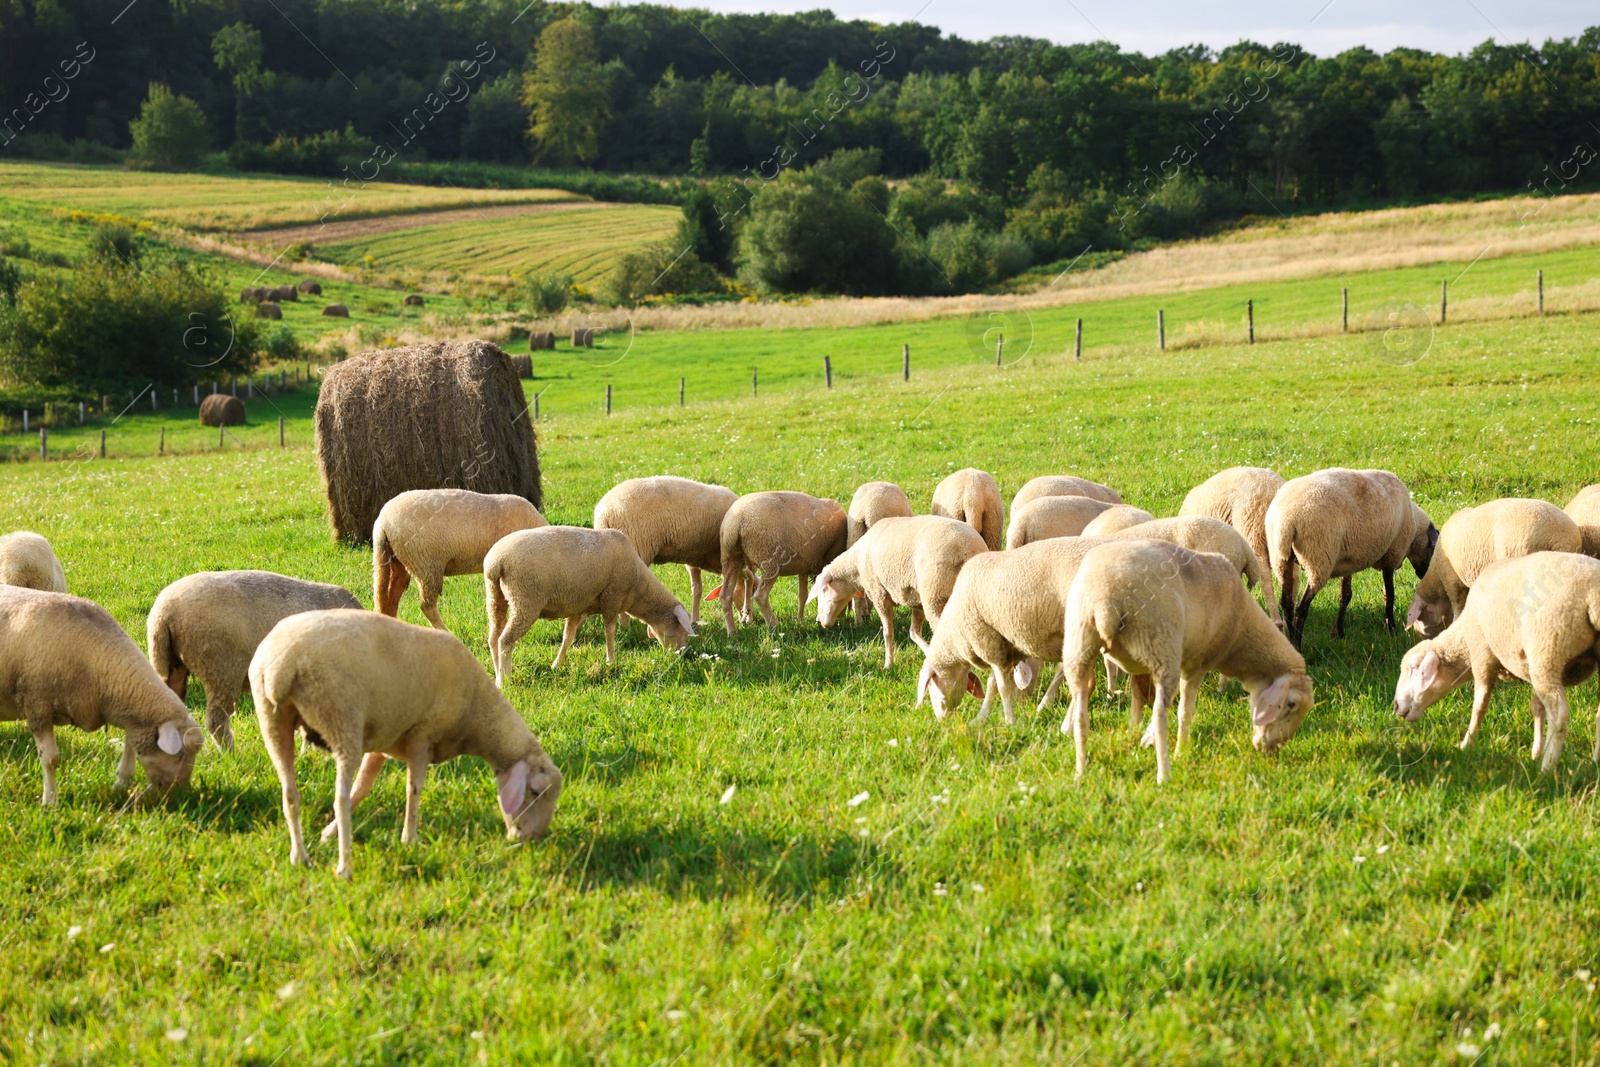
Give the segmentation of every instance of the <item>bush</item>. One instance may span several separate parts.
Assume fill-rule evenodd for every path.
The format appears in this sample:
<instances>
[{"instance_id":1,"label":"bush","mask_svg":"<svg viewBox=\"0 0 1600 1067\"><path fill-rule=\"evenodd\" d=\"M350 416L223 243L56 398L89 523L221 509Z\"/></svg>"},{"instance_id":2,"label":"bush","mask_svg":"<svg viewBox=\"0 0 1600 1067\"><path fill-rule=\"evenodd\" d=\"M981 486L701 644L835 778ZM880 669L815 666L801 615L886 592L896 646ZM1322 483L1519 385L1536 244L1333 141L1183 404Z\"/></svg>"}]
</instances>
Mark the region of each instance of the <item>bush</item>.
<instances>
[{"instance_id":1,"label":"bush","mask_svg":"<svg viewBox=\"0 0 1600 1067\"><path fill-rule=\"evenodd\" d=\"M950 290L959 293L975 292L1024 271L1032 261L1031 252L1026 242L1013 234L998 234L987 231L974 219L959 224L945 223L933 228L923 244L929 258L937 264Z\"/></svg>"},{"instance_id":2,"label":"bush","mask_svg":"<svg viewBox=\"0 0 1600 1067\"><path fill-rule=\"evenodd\" d=\"M894 199L890 212L890 221L902 233L926 236L934 227L946 223L959 223L975 216L998 226L1003 218L998 199L980 194L968 188L953 187L943 179L933 175L922 175L910 180Z\"/></svg>"},{"instance_id":3,"label":"bush","mask_svg":"<svg viewBox=\"0 0 1600 1067\"><path fill-rule=\"evenodd\" d=\"M263 362L272 364L298 362L302 357L304 349L289 327L279 324L270 328L260 339L260 353Z\"/></svg>"},{"instance_id":4,"label":"bush","mask_svg":"<svg viewBox=\"0 0 1600 1067\"><path fill-rule=\"evenodd\" d=\"M568 274L553 271L528 277L524 286L530 310L538 315L552 315L564 309L569 302L573 278Z\"/></svg>"},{"instance_id":5,"label":"bush","mask_svg":"<svg viewBox=\"0 0 1600 1067\"><path fill-rule=\"evenodd\" d=\"M635 175L598 173L591 171L559 171L493 164L457 162L396 163L386 170L395 170L392 180L427 185L449 185L464 188L504 188L508 189L551 188L587 195L602 201L660 204L679 204L690 191L701 186L691 179L664 179Z\"/></svg>"},{"instance_id":6,"label":"bush","mask_svg":"<svg viewBox=\"0 0 1600 1067\"><path fill-rule=\"evenodd\" d=\"M731 219L721 218L714 196L709 189L698 187L688 193L683 200L683 219L680 223L674 241L680 248L689 247L702 262L725 274L731 274L735 268L733 260L736 238Z\"/></svg>"},{"instance_id":7,"label":"bush","mask_svg":"<svg viewBox=\"0 0 1600 1067\"><path fill-rule=\"evenodd\" d=\"M268 145L237 143L227 150L228 163L238 170L311 175L330 178L339 174L346 167L355 168L372 154L374 147L370 140L359 137L351 125L341 131L330 130L304 138L289 138L280 135Z\"/></svg>"},{"instance_id":8,"label":"bush","mask_svg":"<svg viewBox=\"0 0 1600 1067\"><path fill-rule=\"evenodd\" d=\"M97 227L89 243L90 256L95 260L119 266L130 266L136 263L142 251L131 227L112 224Z\"/></svg>"},{"instance_id":9,"label":"bush","mask_svg":"<svg viewBox=\"0 0 1600 1067\"><path fill-rule=\"evenodd\" d=\"M17 292L24 280L24 275L21 268L11 262L4 255L0 255L0 304L8 305L13 303Z\"/></svg>"},{"instance_id":10,"label":"bush","mask_svg":"<svg viewBox=\"0 0 1600 1067\"><path fill-rule=\"evenodd\" d=\"M1027 243L1037 260L1046 261L1075 256L1088 250L1118 248L1124 243L1123 236L1107 223L1104 206L1097 202L1072 202L1064 206L1053 206L1034 211L1024 210L1013 214L1005 232Z\"/></svg>"},{"instance_id":11,"label":"bush","mask_svg":"<svg viewBox=\"0 0 1600 1067\"><path fill-rule=\"evenodd\" d=\"M753 287L767 291L843 293L853 295L879 295L900 292L898 237L879 211L837 181L814 170L800 173L788 172L760 189L751 204L739 235L740 276Z\"/></svg>"},{"instance_id":12,"label":"bush","mask_svg":"<svg viewBox=\"0 0 1600 1067\"><path fill-rule=\"evenodd\" d=\"M128 125L133 141L132 155L135 161L151 167L183 169L198 165L209 144L204 114L196 103L187 97L173 94L168 87L159 83L150 83L148 96L141 108L139 116Z\"/></svg>"},{"instance_id":13,"label":"bush","mask_svg":"<svg viewBox=\"0 0 1600 1067\"><path fill-rule=\"evenodd\" d=\"M1130 238L1151 237L1166 240L1202 233L1216 222L1244 214L1245 199L1231 188L1208 178L1181 174L1162 185L1141 202L1135 201L1126 205L1119 223Z\"/></svg>"},{"instance_id":14,"label":"bush","mask_svg":"<svg viewBox=\"0 0 1600 1067\"><path fill-rule=\"evenodd\" d=\"M631 306L648 297L666 294L701 294L725 292L727 287L723 279L692 251L682 251L669 244L660 243L647 246L641 250L624 254L619 260L606 284L607 295L616 303Z\"/></svg>"}]
</instances>

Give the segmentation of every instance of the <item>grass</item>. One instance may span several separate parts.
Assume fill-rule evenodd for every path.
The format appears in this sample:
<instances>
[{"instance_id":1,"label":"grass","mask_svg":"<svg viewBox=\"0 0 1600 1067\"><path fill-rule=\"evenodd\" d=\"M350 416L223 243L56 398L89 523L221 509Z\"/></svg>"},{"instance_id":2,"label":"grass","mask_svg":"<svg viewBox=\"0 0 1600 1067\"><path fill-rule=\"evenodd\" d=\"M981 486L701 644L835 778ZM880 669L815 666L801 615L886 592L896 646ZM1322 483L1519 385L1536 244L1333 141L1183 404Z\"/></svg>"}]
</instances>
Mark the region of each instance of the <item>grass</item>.
<instances>
[{"instance_id":1,"label":"grass","mask_svg":"<svg viewBox=\"0 0 1600 1067\"><path fill-rule=\"evenodd\" d=\"M10 1062L964 1062L1449 1063L1592 1063L1600 1059L1596 788L1589 720L1578 714L1559 777L1539 778L1526 752L1531 728L1522 686L1498 693L1476 748L1457 752L1469 700L1460 692L1408 727L1388 710L1398 659L1410 641L1383 631L1378 577L1358 576L1348 639L1329 639L1330 604L1313 611L1307 654L1320 699L1299 736L1271 758L1251 750L1244 702L1206 690L1195 743L1162 789L1117 706L1095 699L1089 775L1075 783L1058 711L980 727L911 708L916 650L885 672L871 627L796 625L792 582L776 595L780 629L708 627L682 660L629 633L611 667L591 622L559 676L549 670L560 627L541 623L515 655L509 692L568 777L550 838L528 848L505 845L483 764L464 760L429 777L419 846L398 845L403 778L391 767L358 815L355 882L337 883L324 845L311 872L290 868L274 776L247 720L235 755L204 752L191 797L143 810L111 794L117 738L62 729L62 806L41 811L34 745L18 724L0 725L0 809L11 920L0 935L0 1057ZM1010 368L929 368L905 385L843 379L832 393L795 388L751 400L561 416L541 429L549 517L578 524L617 479L667 470L748 489L792 487L845 499L861 481L889 477L922 503L945 472L971 463L995 471L1007 495L1033 474L1070 470L1114 484L1130 501L1170 514L1187 488L1227 464L1260 463L1292 475L1330 464L1394 468L1438 520L1463 504L1514 493L1564 501L1600 469L1593 382L1600 360L1587 316L1452 325L1410 366L1377 359L1363 337L1338 337L1087 360L1040 354ZM206 568L262 567L345 584L368 599L369 557L330 541L299 407L299 447L0 469L0 501L11 523L52 537L75 591L103 603L139 639L154 595L176 577ZM481 584L450 579L441 608L449 625L483 657ZM316 753L301 759L309 828L328 816L332 765ZM127 433L153 434L161 416L129 415ZM1574 693L1574 708L1594 707L1593 681ZM682 569L660 571L682 595Z\"/></svg>"}]
</instances>

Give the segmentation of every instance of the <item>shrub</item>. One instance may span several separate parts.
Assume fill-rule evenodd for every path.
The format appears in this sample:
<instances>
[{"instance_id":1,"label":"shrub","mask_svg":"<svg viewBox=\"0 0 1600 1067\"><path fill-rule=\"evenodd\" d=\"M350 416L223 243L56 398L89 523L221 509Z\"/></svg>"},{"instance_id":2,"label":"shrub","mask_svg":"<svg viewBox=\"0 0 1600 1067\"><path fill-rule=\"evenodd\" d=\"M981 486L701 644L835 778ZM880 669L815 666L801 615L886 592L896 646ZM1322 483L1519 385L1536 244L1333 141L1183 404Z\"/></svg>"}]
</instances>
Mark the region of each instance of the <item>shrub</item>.
<instances>
[{"instance_id":1,"label":"shrub","mask_svg":"<svg viewBox=\"0 0 1600 1067\"><path fill-rule=\"evenodd\" d=\"M1131 238L1151 237L1166 240L1201 233L1217 221L1243 214L1245 205L1243 197L1227 186L1208 178L1181 174L1162 185L1142 201L1134 201L1126 206L1119 223Z\"/></svg>"},{"instance_id":2,"label":"shrub","mask_svg":"<svg viewBox=\"0 0 1600 1067\"><path fill-rule=\"evenodd\" d=\"M291 138L280 135L268 145L236 143L226 151L229 164L239 170L311 175L329 177L338 175L344 167L355 168L373 153L372 141L358 137L352 125L342 131L332 130L302 138Z\"/></svg>"},{"instance_id":3,"label":"shrub","mask_svg":"<svg viewBox=\"0 0 1600 1067\"><path fill-rule=\"evenodd\" d=\"M133 141L133 159L147 166L180 169L192 168L199 163L208 146L205 116L197 104L187 97L175 94L164 84L150 83L148 96L141 108L139 116L128 125Z\"/></svg>"},{"instance_id":4,"label":"shrub","mask_svg":"<svg viewBox=\"0 0 1600 1067\"><path fill-rule=\"evenodd\" d=\"M679 294L718 293L726 291L726 284L716 271L702 262L692 250L682 251L669 244L661 243L649 245L642 249L624 254L619 260L606 284L607 295L617 303L632 306L647 297L670 293Z\"/></svg>"},{"instance_id":5,"label":"shrub","mask_svg":"<svg viewBox=\"0 0 1600 1067\"><path fill-rule=\"evenodd\" d=\"M751 204L738 239L741 278L757 289L792 292L811 291L873 296L900 291L898 238L882 214L868 202L828 176L815 171L789 172L761 188Z\"/></svg>"},{"instance_id":6,"label":"shrub","mask_svg":"<svg viewBox=\"0 0 1600 1067\"><path fill-rule=\"evenodd\" d=\"M568 274L552 271L528 277L525 286L526 297L531 311L538 315L551 315L563 310L569 302L573 278Z\"/></svg>"},{"instance_id":7,"label":"shrub","mask_svg":"<svg viewBox=\"0 0 1600 1067\"><path fill-rule=\"evenodd\" d=\"M985 230L974 219L959 224L945 223L933 228L923 244L928 257L936 263L950 289L958 293L978 291L1025 270L1031 261L1031 252L1026 242L1012 234L996 234Z\"/></svg>"},{"instance_id":8,"label":"shrub","mask_svg":"<svg viewBox=\"0 0 1600 1067\"><path fill-rule=\"evenodd\" d=\"M2 254L0 254L0 304L13 304L17 292L25 279L21 268L14 264Z\"/></svg>"},{"instance_id":9,"label":"shrub","mask_svg":"<svg viewBox=\"0 0 1600 1067\"><path fill-rule=\"evenodd\" d=\"M291 330L285 325L276 325L267 330L260 340L260 351L265 363L286 363L295 362L301 359L304 349Z\"/></svg>"},{"instance_id":10,"label":"shrub","mask_svg":"<svg viewBox=\"0 0 1600 1067\"><path fill-rule=\"evenodd\" d=\"M968 188L952 186L942 178L930 174L912 178L894 198L889 214L891 223L902 233L925 236L936 226L946 223L959 223L973 217L981 218L998 226L1002 219L998 199L982 195Z\"/></svg>"},{"instance_id":11,"label":"shrub","mask_svg":"<svg viewBox=\"0 0 1600 1067\"><path fill-rule=\"evenodd\" d=\"M736 237L731 219L722 218L710 189L698 186L685 196L682 209L683 215L674 241L680 248L689 247L702 262L727 275L734 271L733 259Z\"/></svg>"},{"instance_id":12,"label":"shrub","mask_svg":"<svg viewBox=\"0 0 1600 1067\"><path fill-rule=\"evenodd\" d=\"M95 260L121 266L129 266L136 263L141 253L141 249L131 228L114 223L97 227L89 242L90 255Z\"/></svg>"}]
</instances>

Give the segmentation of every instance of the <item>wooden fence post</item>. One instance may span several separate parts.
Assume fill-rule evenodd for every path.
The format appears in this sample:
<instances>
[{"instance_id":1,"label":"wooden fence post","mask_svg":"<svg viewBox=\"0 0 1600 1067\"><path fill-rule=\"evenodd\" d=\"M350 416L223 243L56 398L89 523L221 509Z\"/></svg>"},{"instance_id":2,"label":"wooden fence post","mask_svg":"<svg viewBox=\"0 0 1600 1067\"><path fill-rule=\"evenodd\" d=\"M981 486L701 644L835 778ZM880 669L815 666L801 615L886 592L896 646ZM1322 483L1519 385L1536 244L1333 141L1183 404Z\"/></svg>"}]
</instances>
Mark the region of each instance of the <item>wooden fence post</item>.
<instances>
[{"instance_id":1,"label":"wooden fence post","mask_svg":"<svg viewBox=\"0 0 1600 1067\"><path fill-rule=\"evenodd\" d=\"M752 397L754 398L758 396L758 368L753 367L752 372Z\"/></svg>"},{"instance_id":2,"label":"wooden fence post","mask_svg":"<svg viewBox=\"0 0 1600 1067\"><path fill-rule=\"evenodd\" d=\"M902 349L902 371L903 381L909 381L910 373L910 365L909 344L903 344Z\"/></svg>"},{"instance_id":3,"label":"wooden fence post","mask_svg":"<svg viewBox=\"0 0 1600 1067\"><path fill-rule=\"evenodd\" d=\"M225 426L219 426L219 450L225 446L225 437L226 431Z\"/></svg>"},{"instance_id":4,"label":"wooden fence post","mask_svg":"<svg viewBox=\"0 0 1600 1067\"><path fill-rule=\"evenodd\" d=\"M1158 350L1165 351L1164 310L1158 310Z\"/></svg>"},{"instance_id":5,"label":"wooden fence post","mask_svg":"<svg viewBox=\"0 0 1600 1067\"><path fill-rule=\"evenodd\" d=\"M996 350L995 365L997 369L1002 367L1003 359L1003 353L1004 337L1002 333L997 340Z\"/></svg>"},{"instance_id":6,"label":"wooden fence post","mask_svg":"<svg viewBox=\"0 0 1600 1067\"><path fill-rule=\"evenodd\" d=\"M86 403L80 400L79 407L79 420L80 426L85 424L86 420Z\"/></svg>"},{"instance_id":7,"label":"wooden fence post","mask_svg":"<svg viewBox=\"0 0 1600 1067\"><path fill-rule=\"evenodd\" d=\"M279 439L279 445L281 449L285 446L285 422L284 418L281 414L278 419Z\"/></svg>"},{"instance_id":8,"label":"wooden fence post","mask_svg":"<svg viewBox=\"0 0 1600 1067\"><path fill-rule=\"evenodd\" d=\"M1448 282L1441 280L1440 310L1440 324L1443 325L1447 320L1447 288Z\"/></svg>"},{"instance_id":9,"label":"wooden fence post","mask_svg":"<svg viewBox=\"0 0 1600 1067\"><path fill-rule=\"evenodd\" d=\"M540 421L540 394L536 393L534 396L533 403L534 421Z\"/></svg>"},{"instance_id":10,"label":"wooden fence post","mask_svg":"<svg viewBox=\"0 0 1600 1067\"><path fill-rule=\"evenodd\" d=\"M1079 317L1076 321L1074 356L1075 361L1081 361L1083 330L1083 320Z\"/></svg>"},{"instance_id":11,"label":"wooden fence post","mask_svg":"<svg viewBox=\"0 0 1600 1067\"><path fill-rule=\"evenodd\" d=\"M105 459L107 454L106 447L106 429L100 429L99 458Z\"/></svg>"},{"instance_id":12,"label":"wooden fence post","mask_svg":"<svg viewBox=\"0 0 1600 1067\"><path fill-rule=\"evenodd\" d=\"M41 460L48 460L48 428L42 426L40 429L40 456Z\"/></svg>"},{"instance_id":13,"label":"wooden fence post","mask_svg":"<svg viewBox=\"0 0 1600 1067\"><path fill-rule=\"evenodd\" d=\"M237 397L237 381L236 376L230 376L230 394L235 397Z\"/></svg>"},{"instance_id":14,"label":"wooden fence post","mask_svg":"<svg viewBox=\"0 0 1600 1067\"><path fill-rule=\"evenodd\" d=\"M1543 271L1541 267L1537 272L1537 302L1538 312L1541 316L1544 312L1544 296Z\"/></svg>"},{"instance_id":15,"label":"wooden fence post","mask_svg":"<svg viewBox=\"0 0 1600 1067\"><path fill-rule=\"evenodd\" d=\"M826 388L831 389L832 383L831 356L824 355L824 366L825 382Z\"/></svg>"},{"instance_id":16,"label":"wooden fence post","mask_svg":"<svg viewBox=\"0 0 1600 1067\"><path fill-rule=\"evenodd\" d=\"M1248 344L1254 344L1253 298L1247 301L1247 328Z\"/></svg>"},{"instance_id":17,"label":"wooden fence post","mask_svg":"<svg viewBox=\"0 0 1600 1067\"><path fill-rule=\"evenodd\" d=\"M685 400L685 378L680 376L679 399L680 406L684 406Z\"/></svg>"},{"instance_id":18,"label":"wooden fence post","mask_svg":"<svg viewBox=\"0 0 1600 1067\"><path fill-rule=\"evenodd\" d=\"M612 386L608 383L605 388L605 413L609 416L612 412Z\"/></svg>"},{"instance_id":19,"label":"wooden fence post","mask_svg":"<svg viewBox=\"0 0 1600 1067\"><path fill-rule=\"evenodd\" d=\"M1348 286L1342 289L1342 332L1348 332L1348 312L1349 308L1348 297Z\"/></svg>"},{"instance_id":20,"label":"wooden fence post","mask_svg":"<svg viewBox=\"0 0 1600 1067\"><path fill-rule=\"evenodd\" d=\"M23 434L30 432L30 421L29 412L25 407L22 411Z\"/></svg>"},{"instance_id":21,"label":"wooden fence post","mask_svg":"<svg viewBox=\"0 0 1600 1067\"><path fill-rule=\"evenodd\" d=\"M157 409L157 395L154 386L152 385L150 393L152 410L154 413Z\"/></svg>"},{"instance_id":22,"label":"wooden fence post","mask_svg":"<svg viewBox=\"0 0 1600 1067\"><path fill-rule=\"evenodd\" d=\"M158 446L158 455L164 455L165 428L161 428Z\"/></svg>"}]
</instances>

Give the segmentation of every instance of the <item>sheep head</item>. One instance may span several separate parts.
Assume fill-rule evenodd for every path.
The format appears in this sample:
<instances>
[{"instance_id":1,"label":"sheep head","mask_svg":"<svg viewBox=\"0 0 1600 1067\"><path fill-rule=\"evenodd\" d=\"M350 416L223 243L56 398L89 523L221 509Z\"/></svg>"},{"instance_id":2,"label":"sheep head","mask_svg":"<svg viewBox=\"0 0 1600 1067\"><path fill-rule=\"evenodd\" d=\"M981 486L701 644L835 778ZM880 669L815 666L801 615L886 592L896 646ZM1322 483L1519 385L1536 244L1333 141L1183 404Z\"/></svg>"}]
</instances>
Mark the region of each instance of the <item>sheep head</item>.
<instances>
[{"instance_id":1,"label":"sheep head","mask_svg":"<svg viewBox=\"0 0 1600 1067\"><path fill-rule=\"evenodd\" d=\"M1402 659L1393 705L1395 713L1407 722L1417 722L1427 708L1446 695L1465 679L1470 677L1470 673L1448 671L1432 640L1421 642L1408 651Z\"/></svg>"},{"instance_id":2,"label":"sheep head","mask_svg":"<svg viewBox=\"0 0 1600 1067\"><path fill-rule=\"evenodd\" d=\"M1253 729L1252 741L1256 748L1264 752L1272 752L1295 735L1314 702L1313 686L1309 676L1302 670L1280 675L1269 684L1251 695L1251 705Z\"/></svg>"},{"instance_id":3,"label":"sheep head","mask_svg":"<svg viewBox=\"0 0 1600 1067\"><path fill-rule=\"evenodd\" d=\"M1452 621L1452 613L1448 599L1441 597L1426 597L1419 589L1407 613L1406 626L1426 638L1437 637Z\"/></svg>"},{"instance_id":4,"label":"sheep head","mask_svg":"<svg viewBox=\"0 0 1600 1067\"><path fill-rule=\"evenodd\" d=\"M562 786L562 775L543 751L539 750L517 761L504 771L496 773L501 812L507 828L507 840L523 842L543 837L549 827Z\"/></svg>"},{"instance_id":5,"label":"sheep head","mask_svg":"<svg viewBox=\"0 0 1600 1067\"><path fill-rule=\"evenodd\" d=\"M822 628L829 628L843 612L853 597L861 595L860 591L851 587L847 582L833 576L825 567L810 590L808 601L817 601L817 619Z\"/></svg>"},{"instance_id":6,"label":"sheep head","mask_svg":"<svg viewBox=\"0 0 1600 1067\"><path fill-rule=\"evenodd\" d=\"M686 609L680 604L674 604L671 615L658 626L647 622L647 630L650 636L660 642L664 648L682 651L687 645L689 638L695 636L692 621Z\"/></svg>"},{"instance_id":7,"label":"sheep head","mask_svg":"<svg viewBox=\"0 0 1600 1067\"><path fill-rule=\"evenodd\" d=\"M158 726L129 728L125 743L131 745L152 789L161 793L176 788L187 788L191 779L197 755L204 742L204 732L185 712L184 717L161 722Z\"/></svg>"},{"instance_id":8,"label":"sheep head","mask_svg":"<svg viewBox=\"0 0 1600 1067\"><path fill-rule=\"evenodd\" d=\"M933 658L925 660L918 684L916 706L920 707L924 696L929 697L936 719L942 719L960 703L964 692L981 698L983 694L983 685L965 662L959 662L936 669Z\"/></svg>"}]
</instances>

